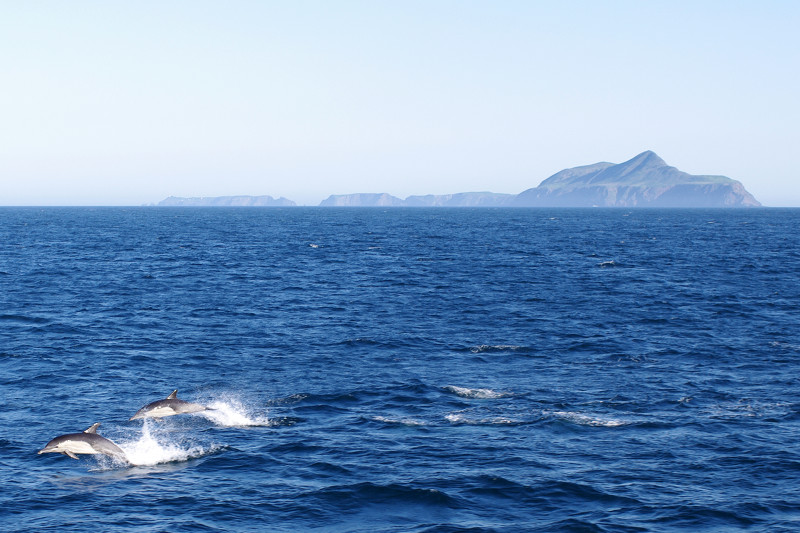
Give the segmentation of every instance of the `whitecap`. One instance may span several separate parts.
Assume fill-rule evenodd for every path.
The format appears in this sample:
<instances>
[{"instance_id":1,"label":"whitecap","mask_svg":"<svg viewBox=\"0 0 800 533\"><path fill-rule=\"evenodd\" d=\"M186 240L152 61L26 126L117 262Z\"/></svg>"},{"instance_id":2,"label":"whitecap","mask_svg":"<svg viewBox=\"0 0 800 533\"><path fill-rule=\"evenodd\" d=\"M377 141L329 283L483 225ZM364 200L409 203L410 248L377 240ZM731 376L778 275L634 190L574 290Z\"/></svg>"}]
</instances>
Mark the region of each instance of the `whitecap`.
<instances>
[{"instance_id":1,"label":"whitecap","mask_svg":"<svg viewBox=\"0 0 800 533\"><path fill-rule=\"evenodd\" d=\"M409 426L421 426L428 425L423 421L418 420L410 418L393 418L381 416L375 416L371 418L375 421L384 423L389 424Z\"/></svg>"},{"instance_id":2,"label":"whitecap","mask_svg":"<svg viewBox=\"0 0 800 533\"><path fill-rule=\"evenodd\" d=\"M469 350L473 353L500 352L525 350L526 348L522 346L514 345L477 345L479 346L474 346Z\"/></svg>"},{"instance_id":3,"label":"whitecap","mask_svg":"<svg viewBox=\"0 0 800 533\"><path fill-rule=\"evenodd\" d=\"M468 416L462 412L455 412L453 413L448 413L445 417L446 420L453 424L476 425L499 425L518 424L520 421L504 417L473 418Z\"/></svg>"},{"instance_id":4,"label":"whitecap","mask_svg":"<svg viewBox=\"0 0 800 533\"><path fill-rule=\"evenodd\" d=\"M756 418L770 418L786 416L792 413L792 404L777 402L763 402L743 399L737 402L729 402L711 407L708 411L708 417L719 419Z\"/></svg>"},{"instance_id":5,"label":"whitecap","mask_svg":"<svg viewBox=\"0 0 800 533\"><path fill-rule=\"evenodd\" d=\"M613 260L608 260L597 263L597 267L598 266L602 268L615 267L620 265Z\"/></svg>"},{"instance_id":6,"label":"whitecap","mask_svg":"<svg viewBox=\"0 0 800 533\"><path fill-rule=\"evenodd\" d=\"M449 385L442 388L445 390L461 397L477 399L494 399L509 396L508 393L497 392L487 388L469 388Z\"/></svg>"},{"instance_id":7,"label":"whitecap","mask_svg":"<svg viewBox=\"0 0 800 533\"><path fill-rule=\"evenodd\" d=\"M604 417L596 415L589 415L575 412L563 411L556 411L551 413L554 417L580 425L599 427L615 427L627 425L629 422L618 419Z\"/></svg>"}]
</instances>

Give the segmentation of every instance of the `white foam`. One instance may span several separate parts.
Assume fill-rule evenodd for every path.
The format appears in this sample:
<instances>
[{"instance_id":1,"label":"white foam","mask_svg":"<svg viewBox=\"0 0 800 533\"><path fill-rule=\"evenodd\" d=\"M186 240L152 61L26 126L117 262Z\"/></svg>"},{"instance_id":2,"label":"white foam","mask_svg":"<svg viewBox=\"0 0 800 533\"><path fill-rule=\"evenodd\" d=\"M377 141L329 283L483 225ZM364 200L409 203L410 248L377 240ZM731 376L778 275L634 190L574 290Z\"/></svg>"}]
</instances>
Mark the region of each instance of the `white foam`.
<instances>
[{"instance_id":1,"label":"white foam","mask_svg":"<svg viewBox=\"0 0 800 533\"><path fill-rule=\"evenodd\" d=\"M494 399L509 396L505 393L497 392L487 388L468 388L449 385L444 387L444 390L465 398L486 399Z\"/></svg>"},{"instance_id":2,"label":"white foam","mask_svg":"<svg viewBox=\"0 0 800 533\"><path fill-rule=\"evenodd\" d=\"M522 346L512 345L478 345L469 349L472 353L495 352L516 351L524 349Z\"/></svg>"},{"instance_id":3,"label":"white foam","mask_svg":"<svg viewBox=\"0 0 800 533\"><path fill-rule=\"evenodd\" d=\"M576 412L560 411L556 411L551 413L555 417L580 425L599 427L615 427L627 425L629 423L622 420L602 417L595 415L588 415Z\"/></svg>"},{"instance_id":4,"label":"white foam","mask_svg":"<svg viewBox=\"0 0 800 533\"><path fill-rule=\"evenodd\" d=\"M729 402L713 406L705 410L709 417L716 418L730 419L743 418L751 418L780 417L788 415L793 412L792 404L788 403L774 402L763 402L745 399L735 402Z\"/></svg>"},{"instance_id":5,"label":"white foam","mask_svg":"<svg viewBox=\"0 0 800 533\"><path fill-rule=\"evenodd\" d=\"M149 421L144 422L139 439L118 443L125 453L130 464L136 466L150 466L165 463L183 461L213 453L220 447L213 445L205 447L194 444L187 445L177 441L168 441L162 437L162 441L153 434Z\"/></svg>"},{"instance_id":6,"label":"white foam","mask_svg":"<svg viewBox=\"0 0 800 533\"><path fill-rule=\"evenodd\" d=\"M223 447L215 444L199 444L193 439L192 430L177 431L170 420L158 422L145 418L141 427L141 432L132 434L126 439L117 439L117 444L125 453L129 465L109 457L97 457L102 469L115 469L121 466L150 466L185 461L214 453ZM272 424L265 414L258 414L235 398L225 398L206 404L211 410L194 413L210 421L218 426L233 427L268 426Z\"/></svg>"},{"instance_id":7,"label":"white foam","mask_svg":"<svg viewBox=\"0 0 800 533\"><path fill-rule=\"evenodd\" d=\"M268 426L272 424L266 414L256 414L250 409L237 399L227 398L223 400L218 400L206 405L211 408L211 410L199 412L198 414L208 419L217 425L227 427Z\"/></svg>"},{"instance_id":8,"label":"white foam","mask_svg":"<svg viewBox=\"0 0 800 533\"><path fill-rule=\"evenodd\" d=\"M408 418L392 418L381 416L374 416L373 420L389 424L393 424L409 426L422 426L427 425L424 421Z\"/></svg>"},{"instance_id":9,"label":"white foam","mask_svg":"<svg viewBox=\"0 0 800 533\"><path fill-rule=\"evenodd\" d=\"M454 423L463 423L466 421L466 417L463 414L459 413L450 413L445 416L445 417L449 422Z\"/></svg>"},{"instance_id":10,"label":"white foam","mask_svg":"<svg viewBox=\"0 0 800 533\"><path fill-rule=\"evenodd\" d=\"M464 412L455 412L445 415L445 419L454 424L477 425L498 425L515 424L520 422L506 417L474 418L468 417Z\"/></svg>"}]
</instances>

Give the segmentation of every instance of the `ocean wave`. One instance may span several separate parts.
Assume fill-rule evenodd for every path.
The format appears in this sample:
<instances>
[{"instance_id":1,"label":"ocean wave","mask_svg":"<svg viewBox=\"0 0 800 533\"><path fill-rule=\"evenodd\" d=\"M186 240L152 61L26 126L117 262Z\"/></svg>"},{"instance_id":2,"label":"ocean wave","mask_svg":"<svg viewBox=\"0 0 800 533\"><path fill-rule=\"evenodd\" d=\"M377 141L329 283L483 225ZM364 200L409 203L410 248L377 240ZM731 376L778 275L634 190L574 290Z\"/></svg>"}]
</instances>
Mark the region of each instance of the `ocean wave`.
<instances>
[{"instance_id":1,"label":"ocean wave","mask_svg":"<svg viewBox=\"0 0 800 533\"><path fill-rule=\"evenodd\" d=\"M415 487L397 483L387 484L379 484L366 482L349 485L337 485L324 488L306 495L323 499L341 505L347 502L360 506L372 504L386 504L401 505L406 504L457 507L457 500L441 490L434 488Z\"/></svg>"},{"instance_id":2,"label":"ocean wave","mask_svg":"<svg viewBox=\"0 0 800 533\"><path fill-rule=\"evenodd\" d=\"M459 425L516 425L524 423L524 421L518 419L514 419L503 416L477 417L465 412L454 412L445 415L445 419L452 424Z\"/></svg>"},{"instance_id":3,"label":"ocean wave","mask_svg":"<svg viewBox=\"0 0 800 533\"><path fill-rule=\"evenodd\" d=\"M416 419L404 417L402 418L396 418L381 416L374 416L370 418L374 421L379 422L391 425L413 426L424 426L428 424L423 421Z\"/></svg>"},{"instance_id":4,"label":"ocean wave","mask_svg":"<svg viewBox=\"0 0 800 533\"><path fill-rule=\"evenodd\" d=\"M779 348L784 348L788 350L795 351L800 351L800 345L784 342L777 341L773 341L768 344L772 347Z\"/></svg>"},{"instance_id":5,"label":"ocean wave","mask_svg":"<svg viewBox=\"0 0 800 533\"><path fill-rule=\"evenodd\" d=\"M510 393L497 392L487 388L469 388L449 385L442 388L446 391L465 398L480 399L496 399L511 396Z\"/></svg>"},{"instance_id":6,"label":"ocean wave","mask_svg":"<svg viewBox=\"0 0 800 533\"><path fill-rule=\"evenodd\" d=\"M555 509L581 501L626 506L636 506L642 504L638 499L612 493L592 484L553 479L545 479L530 484L512 480L499 476L492 476L484 475L465 480L465 484L469 486L468 492L482 497L489 497L529 505L533 504L540 509Z\"/></svg>"},{"instance_id":7,"label":"ocean wave","mask_svg":"<svg viewBox=\"0 0 800 533\"><path fill-rule=\"evenodd\" d=\"M732 420L746 418L771 419L780 419L795 414L795 407L793 404L784 402L762 402L747 400L744 399L737 402L724 403L712 406L707 409L707 414L711 419Z\"/></svg>"},{"instance_id":8,"label":"ocean wave","mask_svg":"<svg viewBox=\"0 0 800 533\"><path fill-rule=\"evenodd\" d=\"M279 398L275 399L270 402L271 405L276 405L293 404L301 402L308 398L311 394L303 393L296 393L283 398Z\"/></svg>"},{"instance_id":9,"label":"ocean wave","mask_svg":"<svg viewBox=\"0 0 800 533\"><path fill-rule=\"evenodd\" d=\"M4 314L0 316L0 321L18 322L22 323L39 324L45 324L51 322L51 320L46 318L34 316L13 314Z\"/></svg>"},{"instance_id":10,"label":"ocean wave","mask_svg":"<svg viewBox=\"0 0 800 533\"><path fill-rule=\"evenodd\" d=\"M378 346L384 344L380 341L368 338L348 338L337 343L338 345L355 346Z\"/></svg>"},{"instance_id":11,"label":"ocean wave","mask_svg":"<svg viewBox=\"0 0 800 533\"><path fill-rule=\"evenodd\" d=\"M591 415L577 412L567 411L552 411L547 414L561 420L584 426L601 427L616 427L628 425L632 422L621 419L611 418L593 414Z\"/></svg>"},{"instance_id":12,"label":"ocean wave","mask_svg":"<svg viewBox=\"0 0 800 533\"><path fill-rule=\"evenodd\" d=\"M470 348L469 347L469 351L473 353L501 353L510 352L527 351L531 349L525 346L511 345L478 345Z\"/></svg>"}]
</instances>

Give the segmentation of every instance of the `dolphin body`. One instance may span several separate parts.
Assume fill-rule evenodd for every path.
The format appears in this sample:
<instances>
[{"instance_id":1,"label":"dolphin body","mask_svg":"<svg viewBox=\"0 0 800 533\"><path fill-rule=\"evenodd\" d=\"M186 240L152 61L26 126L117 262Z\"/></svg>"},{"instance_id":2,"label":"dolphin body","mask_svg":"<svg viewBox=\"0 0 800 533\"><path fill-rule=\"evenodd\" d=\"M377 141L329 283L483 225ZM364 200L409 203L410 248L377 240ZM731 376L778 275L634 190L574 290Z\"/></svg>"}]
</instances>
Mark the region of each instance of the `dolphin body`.
<instances>
[{"instance_id":1,"label":"dolphin body","mask_svg":"<svg viewBox=\"0 0 800 533\"><path fill-rule=\"evenodd\" d=\"M101 423L96 423L81 433L75 433L63 435L53 439L37 454L50 453L60 453L68 456L74 459L78 459L77 454L103 454L128 462L125 452L110 440L97 434L96 431Z\"/></svg>"},{"instance_id":2,"label":"dolphin body","mask_svg":"<svg viewBox=\"0 0 800 533\"><path fill-rule=\"evenodd\" d=\"M129 420L133 420L143 418L153 418L157 420L166 417L180 414L200 412L215 409L198 404L177 399L177 390L174 390L166 399L155 401L148 404L137 411Z\"/></svg>"}]
</instances>

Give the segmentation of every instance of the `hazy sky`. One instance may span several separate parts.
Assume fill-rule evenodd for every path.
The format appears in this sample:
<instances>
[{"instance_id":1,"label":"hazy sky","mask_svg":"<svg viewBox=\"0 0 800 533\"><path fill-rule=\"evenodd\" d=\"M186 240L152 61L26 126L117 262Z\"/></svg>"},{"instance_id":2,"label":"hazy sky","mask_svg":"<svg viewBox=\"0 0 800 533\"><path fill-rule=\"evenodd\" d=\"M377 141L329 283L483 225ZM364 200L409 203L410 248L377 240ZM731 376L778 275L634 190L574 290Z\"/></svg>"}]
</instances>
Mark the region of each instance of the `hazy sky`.
<instances>
[{"instance_id":1,"label":"hazy sky","mask_svg":"<svg viewBox=\"0 0 800 533\"><path fill-rule=\"evenodd\" d=\"M297 1L6 1L0 1L0 205L140 205L170 196L271 195L314 206L330 194L385 192L398 196L479 191L519 193L561 169L601 161L622 162L649 148L675 167L694 174L722 174L738 180L766 206L800 206L800 30L800 1L521 1L503 0Z\"/></svg>"}]
</instances>

